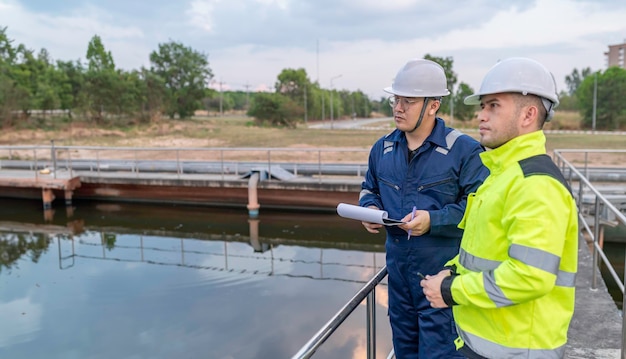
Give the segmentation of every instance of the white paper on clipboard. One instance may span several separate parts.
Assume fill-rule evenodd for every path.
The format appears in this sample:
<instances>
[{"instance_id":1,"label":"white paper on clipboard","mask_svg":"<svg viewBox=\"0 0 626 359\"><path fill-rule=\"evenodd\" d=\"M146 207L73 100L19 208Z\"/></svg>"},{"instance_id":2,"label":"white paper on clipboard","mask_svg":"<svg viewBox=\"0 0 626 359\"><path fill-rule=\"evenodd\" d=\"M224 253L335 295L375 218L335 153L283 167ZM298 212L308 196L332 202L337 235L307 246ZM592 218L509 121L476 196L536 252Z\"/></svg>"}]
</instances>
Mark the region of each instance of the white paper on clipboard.
<instances>
[{"instance_id":1,"label":"white paper on clipboard","mask_svg":"<svg viewBox=\"0 0 626 359\"><path fill-rule=\"evenodd\" d=\"M376 223L388 226L396 226L405 223L399 220L388 218L388 214L387 211L374 209L343 203L339 203L337 207L337 212L341 217L363 221L372 223Z\"/></svg>"}]
</instances>

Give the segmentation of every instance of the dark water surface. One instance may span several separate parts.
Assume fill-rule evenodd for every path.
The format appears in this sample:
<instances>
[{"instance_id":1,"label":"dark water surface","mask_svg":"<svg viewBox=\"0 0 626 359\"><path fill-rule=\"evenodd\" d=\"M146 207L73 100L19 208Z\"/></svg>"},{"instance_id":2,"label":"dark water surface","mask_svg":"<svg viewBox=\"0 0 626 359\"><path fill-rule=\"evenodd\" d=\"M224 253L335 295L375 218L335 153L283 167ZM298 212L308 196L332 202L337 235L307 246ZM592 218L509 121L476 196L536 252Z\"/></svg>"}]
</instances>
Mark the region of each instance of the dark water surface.
<instances>
[{"instance_id":1,"label":"dark water surface","mask_svg":"<svg viewBox=\"0 0 626 359\"><path fill-rule=\"evenodd\" d=\"M216 358L220 359L287 358L296 353L384 264L384 234L371 235L356 221L343 219L334 214L261 211L258 219L250 219L246 210L180 206L76 202L72 214L55 201L55 212L44 215L40 201L0 199L0 358ZM366 358L365 305L361 305L313 358ZM377 288L377 357L385 358L392 347L386 311L387 299L386 286Z\"/></svg>"}]
</instances>

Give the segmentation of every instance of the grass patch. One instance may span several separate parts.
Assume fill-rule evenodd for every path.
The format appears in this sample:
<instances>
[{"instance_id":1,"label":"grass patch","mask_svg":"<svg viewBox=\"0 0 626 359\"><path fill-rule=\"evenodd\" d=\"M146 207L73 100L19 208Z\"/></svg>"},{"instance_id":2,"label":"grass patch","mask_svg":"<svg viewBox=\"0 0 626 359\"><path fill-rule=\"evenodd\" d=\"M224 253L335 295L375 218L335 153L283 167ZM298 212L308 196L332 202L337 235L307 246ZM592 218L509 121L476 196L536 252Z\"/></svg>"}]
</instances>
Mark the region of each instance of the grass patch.
<instances>
[{"instance_id":1,"label":"grass patch","mask_svg":"<svg viewBox=\"0 0 626 359\"><path fill-rule=\"evenodd\" d=\"M223 117L196 117L189 119L167 119L121 127L107 126L103 128L98 128L87 122L75 120L70 122L57 121L52 125L44 125L37 129L31 127L24 129L17 128L7 129L0 134L0 144L9 145L47 145L51 139L60 145L89 146L128 146L128 142L135 146L166 146L170 143L175 143L178 147L188 139L194 148L199 143L204 147L246 147L263 148L298 147L327 148L331 147L352 148L370 148L375 141L393 129L393 121L381 117L381 122L371 125L374 129L338 129L332 130L307 128L303 123L294 129L262 127L255 126L251 118L244 116L227 116ZM550 153L553 149L626 149L626 143L624 136L599 134L567 134L547 133L547 147ZM580 119L576 112L558 112L550 127L559 122L558 127L566 126L571 129L576 129ZM453 126L478 139L477 120L466 122L454 121Z\"/></svg>"}]
</instances>

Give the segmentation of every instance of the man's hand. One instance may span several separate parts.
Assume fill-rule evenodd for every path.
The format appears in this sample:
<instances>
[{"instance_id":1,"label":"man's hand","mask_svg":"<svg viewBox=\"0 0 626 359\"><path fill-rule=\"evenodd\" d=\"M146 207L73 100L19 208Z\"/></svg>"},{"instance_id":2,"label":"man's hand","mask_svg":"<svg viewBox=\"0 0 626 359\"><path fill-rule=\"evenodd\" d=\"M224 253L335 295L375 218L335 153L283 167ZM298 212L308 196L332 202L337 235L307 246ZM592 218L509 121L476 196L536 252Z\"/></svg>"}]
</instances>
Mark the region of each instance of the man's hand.
<instances>
[{"instance_id":1,"label":"man's hand","mask_svg":"<svg viewBox=\"0 0 626 359\"><path fill-rule=\"evenodd\" d=\"M379 233L379 229L384 226L382 224L366 222L362 221L362 224L368 232L376 234L377 233ZM369 208L379 210L379 208L375 206L369 206L366 208Z\"/></svg>"},{"instance_id":2,"label":"man's hand","mask_svg":"<svg viewBox=\"0 0 626 359\"><path fill-rule=\"evenodd\" d=\"M427 275L426 278L419 282L422 287L423 287L423 291L427 299L430 303L433 308L445 308L449 306L444 302L441 293L441 284L444 278L451 275L450 270L446 269L441 271L436 275L434 276Z\"/></svg>"},{"instance_id":3,"label":"man's hand","mask_svg":"<svg viewBox=\"0 0 626 359\"><path fill-rule=\"evenodd\" d=\"M430 215L428 211L422 210L417 210L415 213L415 218L411 219L412 214L410 213L405 216L402 220L404 222L409 222L398 226L408 232L408 230L411 230L411 236L419 236L427 233L430 229L431 222L430 221Z\"/></svg>"}]
</instances>

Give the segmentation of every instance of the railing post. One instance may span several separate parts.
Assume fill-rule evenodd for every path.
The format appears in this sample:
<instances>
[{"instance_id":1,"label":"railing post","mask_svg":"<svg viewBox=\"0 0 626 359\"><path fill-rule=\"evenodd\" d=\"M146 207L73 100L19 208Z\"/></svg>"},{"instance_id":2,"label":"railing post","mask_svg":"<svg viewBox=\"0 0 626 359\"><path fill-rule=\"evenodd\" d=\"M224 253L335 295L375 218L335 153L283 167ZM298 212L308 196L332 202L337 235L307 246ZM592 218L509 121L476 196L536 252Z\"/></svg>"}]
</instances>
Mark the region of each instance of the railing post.
<instances>
[{"instance_id":1,"label":"railing post","mask_svg":"<svg viewBox=\"0 0 626 359\"><path fill-rule=\"evenodd\" d=\"M34 160L34 162L35 178L38 179L39 170L38 167L37 152L35 147L33 150Z\"/></svg>"},{"instance_id":2,"label":"railing post","mask_svg":"<svg viewBox=\"0 0 626 359\"><path fill-rule=\"evenodd\" d=\"M138 158L137 150L134 150L134 164L133 168L137 178L139 175Z\"/></svg>"},{"instance_id":3,"label":"railing post","mask_svg":"<svg viewBox=\"0 0 626 359\"><path fill-rule=\"evenodd\" d=\"M598 252L597 248L598 244L600 222L599 209L600 205L598 196L596 195L595 199L594 212L594 233L593 244L594 242L593 249L592 258L593 262L592 269L593 267L592 276L592 290L597 290L598 287L597 282L597 271L599 270L598 265Z\"/></svg>"},{"instance_id":4,"label":"railing post","mask_svg":"<svg viewBox=\"0 0 626 359\"><path fill-rule=\"evenodd\" d=\"M621 312L622 316L622 329L621 352L621 357L622 359L626 359L626 350L625 346L626 340L626 316L624 312L624 307L626 303L626 292L622 292L622 308ZM625 265L623 281L624 288L626 288L626 267ZM625 264L626 262L626 252L625 254Z\"/></svg>"},{"instance_id":5,"label":"railing post","mask_svg":"<svg viewBox=\"0 0 626 359\"><path fill-rule=\"evenodd\" d=\"M366 318L367 332L367 355L368 359L376 359L376 330L375 297L375 293L376 287L374 287L367 297L367 314Z\"/></svg>"},{"instance_id":6,"label":"railing post","mask_svg":"<svg viewBox=\"0 0 626 359\"><path fill-rule=\"evenodd\" d=\"M224 181L225 180L224 175L224 151L222 150L220 150L220 155L221 171L222 181Z\"/></svg>"},{"instance_id":7,"label":"railing post","mask_svg":"<svg viewBox=\"0 0 626 359\"><path fill-rule=\"evenodd\" d=\"M267 153L268 169L268 179L266 179L270 181L272 180L271 169L271 149L268 149Z\"/></svg>"},{"instance_id":8,"label":"railing post","mask_svg":"<svg viewBox=\"0 0 626 359\"><path fill-rule=\"evenodd\" d=\"M53 176L56 180L57 176L56 172L57 168L56 157L56 153L54 144L54 140L51 140L51 155L53 170L52 168L53 174Z\"/></svg>"},{"instance_id":9,"label":"railing post","mask_svg":"<svg viewBox=\"0 0 626 359\"><path fill-rule=\"evenodd\" d=\"M318 175L319 183L323 182L322 181L322 172L321 155L321 150L318 150Z\"/></svg>"},{"instance_id":10,"label":"railing post","mask_svg":"<svg viewBox=\"0 0 626 359\"><path fill-rule=\"evenodd\" d=\"M177 149L176 152L176 159L177 171L178 177L180 180L180 176L182 172L182 168L180 163L179 152L181 150Z\"/></svg>"}]
</instances>

